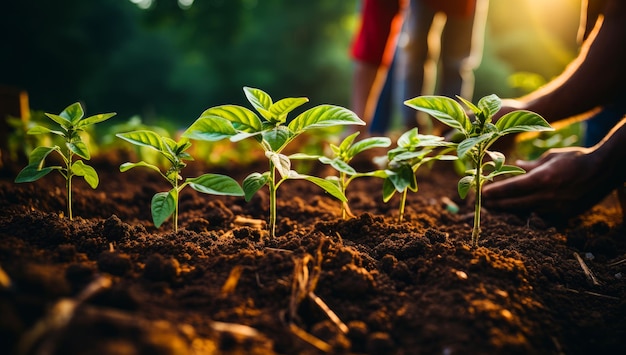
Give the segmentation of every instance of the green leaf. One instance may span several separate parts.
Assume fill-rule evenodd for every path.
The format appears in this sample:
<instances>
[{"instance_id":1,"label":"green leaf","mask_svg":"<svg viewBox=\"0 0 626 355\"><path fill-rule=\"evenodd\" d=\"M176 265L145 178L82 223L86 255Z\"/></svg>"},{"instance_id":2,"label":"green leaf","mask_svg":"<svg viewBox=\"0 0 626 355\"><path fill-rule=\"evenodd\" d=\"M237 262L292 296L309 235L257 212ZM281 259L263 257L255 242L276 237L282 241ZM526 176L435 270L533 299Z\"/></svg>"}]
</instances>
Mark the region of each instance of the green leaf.
<instances>
[{"instance_id":1,"label":"green leaf","mask_svg":"<svg viewBox=\"0 0 626 355\"><path fill-rule=\"evenodd\" d=\"M489 156L493 162L495 170L500 170L502 167L505 161L505 157L503 153L499 152L491 151L486 151L486 152Z\"/></svg>"},{"instance_id":2,"label":"green leaf","mask_svg":"<svg viewBox=\"0 0 626 355\"><path fill-rule=\"evenodd\" d=\"M340 144L341 145L332 151L335 151L337 155L339 153L336 151L343 152L344 152L348 150L351 146L360 132L356 132L346 137ZM331 147L333 146L332 144Z\"/></svg>"},{"instance_id":3,"label":"green leaf","mask_svg":"<svg viewBox=\"0 0 626 355\"><path fill-rule=\"evenodd\" d=\"M405 148L410 147L415 143L419 142L419 137L418 130L417 128L413 128L405 132L398 138L397 143L398 147L402 147Z\"/></svg>"},{"instance_id":4,"label":"green leaf","mask_svg":"<svg viewBox=\"0 0 626 355\"><path fill-rule=\"evenodd\" d=\"M269 94L260 89L253 88L249 87L243 87L244 93L248 100L257 111L268 121L272 120L272 114L270 111L270 109L273 104L273 102Z\"/></svg>"},{"instance_id":5,"label":"green leaf","mask_svg":"<svg viewBox=\"0 0 626 355\"><path fill-rule=\"evenodd\" d=\"M30 152L29 159L29 165L32 165L38 168L42 168L45 158L53 151L60 151L58 146L51 147L47 147L41 146L43 147L37 147Z\"/></svg>"},{"instance_id":6,"label":"green leaf","mask_svg":"<svg viewBox=\"0 0 626 355\"><path fill-rule=\"evenodd\" d=\"M200 117L201 118L219 117L230 121L235 130L251 133L260 131L263 129L262 122L254 112L247 108L236 105L223 105L210 108L204 111Z\"/></svg>"},{"instance_id":7,"label":"green leaf","mask_svg":"<svg viewBox=\"0 0 626 355\"><path fill-rule=\"evenodd\" d=\"M181 141L177 142L174 151L177 156L178 156L182 154L193 145L192 144L188 139L183 138Z\"/></svg>"},{"instance_id":8,"label":"green leaf","mask_svg":"<svg viewBox=\"0 0 626 355\"><path fill-rule=\"evenodd\" d=\"M468 152L477 145L483 142L490 140L498 134L495 133L488 133L475 137L470 137L465 139L457 145L457 155L461 158L465 157Z\"/></svg>"},{"instance_id":9,"label":"green leaf","mask_svg":"<svg viewBox=\"0 0 626 355\"><path fill-rule=\"evenodd\" d=\"M330 161L330 165L337 171L345 173L349 175L353 175L357 173L356 170L347 163L340 159L334 159Z\"/></svg>"},{"instance_id":10,"label":"green leaf","mask_svg":"<svg viewBox=\"0 0 626 355\"><path fill-rule=\"evenodd\" d=\"M299 115L292 121L288 125L289 129L297 134L309 129L335 126L342 125L365 125L365 122L360 119L355 113L343 107L331 105L319 105L304 112Z\"/></svg>"},{"instance_id":11,"label":"green leaf","mask_svg":"<svg viewBox=\"0 0 626 355\"><path fill-rule=\"evenodd\" d=\"M393 196L394 195L396 191L396 187L388 176L383 182L383 202L387 203Z\"/></svg>"},{"instance_id":12,"label":"green leaf","mask_svg":"<svg viewBox=\"0 0 626 355\"><path fill-rule=\"evenodd\" d=\"M155 227L159 228L163 223L166 220L173 214L176 208L176 201L173 195L173 189L168 192L160 192L154 195L151 202L151 211Z\"/></svg>"},{"instance_id":13,"label":"green leaf","mask_svg":"<svg viewBox=\"0 0 626 355\"><path fill-rule=\"evenodd\" d=\"M191 178L186 180L193 189L199 192L216 195L244 196L244 192L238 183L230 177L218 174L205 174L195 178Z\"/></svg>"},{"instance_id":14,"label":"green leaf","mask_svg":"<svg viewBox=\"0 0 626 355\"><path fill-rule=\"evenodd\" d=\"M501 135L512 133L538 131L550 131L554 130L544 118L534 112L523 110L518 110L506 114L499 119L495 124L498 130Z\"/></svg>"},{"instance_id":15,"label":"green leaf","mask_svg":"<svg viewBox=\"0 0 626 355\"><path fill-rule=\"evenodd\" d=\"M143 167L151 169L161 173L160 169L156 166L145 162L143 161L139 161L141 162L133 163L128 162L120 165L120 170L121 172L125 172L133 168L138 167Z\"/></svg>"},{"instance_id":16,"label":"green leaf","mask_svg":"<svg viewBox=\"0 0 626 355\"><path fill-rule=\"evenodd\" d=\"M66 145L70 151L71 151L84 159L89 160L90 158L90 154L87 146L84 142L80 141L75 141L77 142L72 142L66 143Z\"/></svg>"},{"instance_id":17,"label":"green leaf","mask_svg":"<svg viewBox=\"0 0 626 355\"><path fill-rule=\"evenodd\" d=\"M491 180L495 177L501 175L509 174L514 175L518 175L523 174L527 171L519 167L510 165L503 165L501 168L490 173L486 178L486 179Z\"/></svg>"},{"instance_id":18,"label":"green leaf","mask_svg":"<svg viewBox=\"0 0 626 355\"><path fill-rule=\"evenodd\" d=\"M94 189L98 186L99 182L99 178L97 173L95 169L88 165L84 164L80 159L72 164L71 169L73 173L78 176L82 176L89 185Z\"/></svg>"},{"instance_id":19,"label":"green leaf","mask_svg":"<svg viewBox=\"0 0 626 355\"><path fill-rule=\"evenodd\" d=\"M267 119L273 122L282 124L286 122L287 116L288 114L298 107L301 106L309 101L309 99L304 97L300 98L287 98L280 100L272 105L270 108L270 111L272 115L272 119Z\"/></svg>"},{"instance_id":20,"label":"green leaf","mask_svg":"<svg viewBox=\"0 0 626 355\"><path fill-rule=\"evenodd\" d=\"M464 177L459 180L457 188L458 190L459 196L463 199L465 199L467 195L470 190L475 184L475 180L474 176L470 175Z\"/></svg>"},{"instance_id":21,"label":"green leaf","mask_svg":"<svg viewBox=\"0 0 626 355\"><path fill-rule=\"evenodd\" d=\"M311 176L303 176L304 179L313 183L320 187L333 196L343 202L348 202L346 197L338 186L333 182L322 178Z\"/></svg>"},{"instance_id":22,"label":"green leaf","mask_svg":"<svg viewBox=\"0 0 626 355\"><path fill-rule=\"evenodd\" d=\"M80 120L84 117L84 112L82 107L80 103L78 102L72 104L67 107L61 112L59 116L65 119L75 126L78 122Z\"/></svg>"},{"instance_id":23,"label":"green leaf","mask_svg":"<svg viewBox=\"0 0 626 355\"><path fill-rule=\"evenodd\" d=\"M45 113L45 115L61 126L63 129L68 130L71 126L71 122L67 119L64 117L57 115L49 113Z\"/></svg>"},{"instance_id":24,"label":"green leaf","mask_svg":"<svg viewBox=\"0 0 626 355\"><path fill-rule=\"evenodd\" d=\"M382 148L391 146L391 140L386 137L370 137L357 142L348 150L347 156L351 158L355 156L359 153L373 148L382 147Z\"/></svg>"},{"instance_id":25,"label":"green leaf","mask_svg":"<svg viewBox=\"0 0 626 355\"><path fill-rule=\"evenodd\" d=\"M34 165L28 165L22 169L17 176L14 183L32 182L37 180L46 175L55 169L54 167L50 167L40 168ZM57 169L61 167L56 167Z\"/></svg>"},{"instance_id":26,"label":"green leaf","mask_svg":"<svg viewBox=\"0 0 626 355\"><path fill-rule=\"evenodd\" d=\"M242 186L244 193L244 197L246 201L250 201L252 197L255 193L269 182L270 178L268 173L262 174L255 172L247 176L243 181Z\"/></svg>"},{"instance_id":27,"label":"green leaf","mask_svg":"<svg viewBox=\"0 0 626 355\"><path fill-rule=\"evenodd\" d=\"M161 136L153 131L145 130L139 130L125 133L120 133L116 134L116 136L133 144L140 146L144 146L149 147L156 150L164 153L167 152L165 144Z\"/></svg>"},{"instance_id":28,"label":"green leaf","mask_svg":"<svg viewBox=\"0 0 626 355\"><path fill-rule=\"evenodd\" d=\"M107 120L112 117L116 115L116 113L108 113L104 114L99 114L91 116L82 120L75 124L78 129L82 128L102 122Z\"/></svg>"},{"instance_id":29,"label":"green leaf","mask_svg":"<svg viewBox=\"0 0 626 355\"><path fill-rule=\"evenodd\" d=\"M289 177L291 169L291 164L289 158L285 155L272 152L266 152L265 154L267 158L271 161L276 169L283 178Z\"/></svg>"},{"instance_id":30,"label":"green leaf","mask_svg":"<svg viewBox=\"0 0 626 355\"><path fill-rule=\"evenodd\" d=\"M182 135L182 137L204 141L218 141L236 135L237 132L230 121L222 117L214 115L203 115L194 122Z\"/></svg>"},{"instance_id":31,"label":"green leaf","mask_svg":"<svg viewBox=\"0 0 626 355\"><path fill-rule=\"evenodd\" d=\"M479 100L478 105L482 112L485 116L485 118L490 118L500 110L502 105L501 99L497 95L493 94L484 97Z\"/></svg>"},{"instance_id":32,"label":"green leaf","mask_svg":"<svg viewBox=\"0 0 626 355\"><path fill-rule=\"evenodd\" d=\"M285 145L294 137L294 133L288 128L284 126L278 126L266 131L262 133L263 140L269 144L269 146L273 152L280 152Z\"/></svg>"},{"instance_id":33,"label":"green leaf","mask_svg":"<svg viewBox=\"0 0 626 355\"><path fill-rule=\"evenodd\" d=\"M316 160L322 158L324 157L320 155L315 155L303 153L295 153L288 156L290 160Z\"/></svg>"},{"instance_id":34,"label":"green leaf","mask_svg":"<svg viewBox=\"0 0 626 355\"><path fill-rule=\"evenodd\" d=\"M32 135L41 134L45 134L50 133L53 131L52 130L46 127L38 125L36 125L27 130L27 134ZM60 135L64 135L62 132L58 131L56 131L62 134Z\"/></svg>"},{"instance_id":35,"label":"green leaf","mask_svg":"<svg viewBox=\"0 0 626 355\"><path fill-rule=\"evenodd\" d=\"M457 95L456 97L473 112L474 115L478 115L478 114L482 113L482 110L471 102L472 101L467 100L462 97Z\"/></svg>"},{"instance_id":36,"label":"green leaf","mask_svg":"<svg viewBox=\"0 0 626 355\"><path fill-rule=\"evenodd\" d=\"M420 96L403 102L408 106L420 111L425 112L434 117L441 122L466 134L471 130L471 123L462 106L456 100L443 96Z\"/></svg>"},{"instance_id":37,"label":"green leaf","mask_svg":"<svg viewBox=\"0 0 626 355\"><path fill-rule=\"evenodd\" d=\"M393 170L395 174L390 175L389 179L393 184L398 192L402 192L411 186L416 186L416 179L415 174L411 167L407 164L401 164L398 168Z\"/></svg>"}]
</instances>

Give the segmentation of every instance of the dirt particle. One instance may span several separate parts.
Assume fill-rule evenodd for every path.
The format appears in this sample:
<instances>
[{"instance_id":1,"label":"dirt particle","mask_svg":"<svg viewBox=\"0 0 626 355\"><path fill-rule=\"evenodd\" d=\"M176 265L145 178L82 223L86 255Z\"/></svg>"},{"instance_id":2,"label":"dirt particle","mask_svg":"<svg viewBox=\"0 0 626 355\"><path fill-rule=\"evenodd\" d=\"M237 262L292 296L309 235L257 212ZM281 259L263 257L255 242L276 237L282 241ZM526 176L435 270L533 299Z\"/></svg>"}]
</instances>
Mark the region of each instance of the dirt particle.
<instances>
[{"instance_id":1,"label":"dirt particle","mask_svg":"<svg viewBox=\"0 0 626 355\"><path fill-rule=\"evenodd\" d=\"M366 345L366 349L367 353L372 354L385 354L390 353L394 346L394 343L391 337L388 333L380 332L374 332L368 337Z\"/></svg>"},{"instance_id":2,"label":"dirt particle","mask_svg":"<svg viewBox=\"0 0 626 355\"><path fill-rule=\"evenodd\" d=\"M119 241L123 239L129 238L130 234L130 226L124 223L115 215L111 215L110 217L105 220L103 227L103 236L109 241Z\"/></svg>"},{"instance_id":3,"label":"dirt particle","mask_svg":"<svg viewBox=\"0 0 626 355\"><path fill-rule=\"evenodd\" d=\"M109 273L113 275L119 276L123 276L130 270L132 265L130 257L126 254L116 252L106 251L100 254L97 261L98 267L101 271Z\"/></svg>"},{"instance_id":4,"label":"dirt particle","mask_svg":"<svg viewBox=\"0 0 626 355\"><path fill-rule=\"evenodd\" d=\"M152 281L163 281L172 282L179 276L181 271L179 261L174 258L166 258L156 252L155 254L150 255L146 261L143 276Z\"/></svg>"}]
</instances>

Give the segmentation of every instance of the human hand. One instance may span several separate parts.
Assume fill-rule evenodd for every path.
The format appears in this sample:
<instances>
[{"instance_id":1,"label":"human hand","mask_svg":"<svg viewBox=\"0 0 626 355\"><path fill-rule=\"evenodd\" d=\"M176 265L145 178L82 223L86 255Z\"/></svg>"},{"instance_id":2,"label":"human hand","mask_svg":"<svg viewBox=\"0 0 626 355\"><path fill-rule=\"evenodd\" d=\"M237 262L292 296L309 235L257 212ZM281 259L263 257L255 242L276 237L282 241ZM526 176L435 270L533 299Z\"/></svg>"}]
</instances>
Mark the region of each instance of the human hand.
<instances>
[{"instance_id":1,"label":"human hand","mask_svg":"<svg viewBox=\"0 0 626 355\"><path fill-rule=\"evenodd\" d=\"M613 180L607 170L602 159L596 156L594 151L588 148L574 148L552 149L544 154L539 160L531 162L519 161L515 163L528 173L487 185L483 189L484 207L521 212L527 212L534 211L547 217L560 218L566 218L581 213L590 208L611 192L615 186Z\"/></svg>"}]
</instances>

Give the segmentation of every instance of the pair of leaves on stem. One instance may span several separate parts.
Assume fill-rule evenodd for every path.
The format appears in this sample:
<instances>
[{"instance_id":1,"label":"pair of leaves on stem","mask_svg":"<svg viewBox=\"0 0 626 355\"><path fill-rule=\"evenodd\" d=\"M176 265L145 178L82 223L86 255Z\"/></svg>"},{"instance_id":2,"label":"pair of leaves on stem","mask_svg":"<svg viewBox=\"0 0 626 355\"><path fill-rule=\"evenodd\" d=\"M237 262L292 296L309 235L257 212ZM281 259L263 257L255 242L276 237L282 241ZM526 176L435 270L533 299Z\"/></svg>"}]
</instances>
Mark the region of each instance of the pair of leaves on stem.
<instances>
[{"instance_id":1,"label":"pair of leaves on stem","mask_svg":"<svg viewBox=\"0 0 626 355\"><path fill-rule=\"evenodd\" d=\"M465 138L456 147L457 156L461 159L468 159L474 168L466 171L467 175L459 181L458 190L461 197L465 198L471 188L481 188L476 186L476 172L486 170L489 174L479 176L481 186L483 181L491 181L496 176L506 174L523 174L524 170L516 166L504 164L505 158L504 154L488 150L494 142L504 135L515 133L547 131L554 129L541 116L533 112L525 110L517 110L504 114L493 124L493 118L502 107L502 100L495 95L489 95L480 99L477 106L461 97L457 97L469 110L476 118L472 120L461 105L457 101L447 97L437 96L421 96L405 101L406 105L415 109L429 114L441 122L463 134ZM491 160L483 163L483 159L487 154Z\"/></svg>"},{"instance_id":2,"label":"pair of leaves on stem","mask_svg":"<svg viewBox=\"0 0 626 355\"><path fill-rule=\"evenodd\" d=\"M166 192L159 192L154 195L151 202L151 212L154 224L158 228L171 216L177 212L180 191L187 185L198 192L216 195L224 195L243 196L243 191L237 182L228 176L217 174L206 174L193 178L187 178L182 184L178 182L183 179L180 172L186 165L185 160L193 160L192 156L186 152L192 145L186 138L178 142L168 137L164 137L150 130L141 130L125 133L121 133L116 136L135 145L148 147L155 150L164 156L172 166L164 173L158 166L142 161L134 163L127 162L120 166L120 171L124 172L136 167L143 167L156 171L166 179L172 185L172 189ZM177 220L174 225L177 226Z\"/></svg>"},{"instance_id":3,"label":"pair of leaves on stem","mask_svg":"<svg viewBox=\"0 0 626 355\"><path fill-rule=\"evenodd\" d=\"M91 157L88 147L82 139L80 134L89 126L102 122L114 116L115 113L98 114L85 118L82 106L77 102L65 108L59 115L48 113L44 114L58 125L60 129L52 129L39 125L35 126L28 130L26 134L52 134L63 138L68 153L64 153L60 146L44 147L37 147L29 154L29 163L16 177L16 182L34 182L54 170L58 170L67 180L74 176L82 176L90 186L95 189L99 183L98 175L94 168L86 164L81 160L73 161L73 154L88 161ZM61 156L66 166L44 166L46 157L55 150Z\"/></svg>"}]
</instances>

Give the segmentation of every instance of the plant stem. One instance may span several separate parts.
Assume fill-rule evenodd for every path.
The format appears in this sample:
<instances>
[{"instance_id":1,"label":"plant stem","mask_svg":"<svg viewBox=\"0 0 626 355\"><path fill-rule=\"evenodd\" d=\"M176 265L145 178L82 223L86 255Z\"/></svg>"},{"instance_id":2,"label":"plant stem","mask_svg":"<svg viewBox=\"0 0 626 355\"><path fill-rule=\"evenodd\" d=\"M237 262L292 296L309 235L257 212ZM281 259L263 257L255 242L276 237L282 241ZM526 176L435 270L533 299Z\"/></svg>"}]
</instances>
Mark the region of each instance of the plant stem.
<instances>
[{"instance_id":1,"label":"plant stem","mask_svg":"<svg viewBox=\"0 0 626 355\"><path fill-rule=\"evenodd\" d=\"M68 158L66 162L66 179L67 201L67 209L68 217L71 221L73 219L72 204L72 186L71 181L73 176L72 167L72 156L73 156L72 152L68 148Z\"/></svg>"},{"instance_id":2,"label":"plant stem","mask_svg":"<svg viewBox=\"0 0 626 355\"><path fill-rule=\"evenodd\" d=\"M482 186L482 181L481 177L482 173L482 168L483 154L479 155L475 171L475 195L474 218L474 223L472 233L471 243L471 247L474 248L478 247L478 240L480 236L481 230L480 224L481 222L481 215L482 197L481 190Z\"/></svg>"},{"instance_id":3,"label":"plant stem","mask_svg":"<svg viewBox=\"0 0 626 355\"><path fill-rule=\"evenodd\" d=\"M273 238L275 237L276 221L277 216L276 207L276 200L277 196L276 191L277 189L275 183L276 174L276 170L274 164L270 159L270 177L268 185L269 185L270 213L269 220L269 227L270 237Z\"/></svg>"},{"instance_id":4,"label":"plant stem","mask_svg":"<svg viewBox=\"0 0 626 355\"><path fill-rule=\"evenodd\" d=\"M340 178L341 190L345 197L346 187L346 173L342 172L340 174ZM342 219L347 219L347 214L346 203L342 201L341 205L341 209Z\"/></svg>"},{"instance_id":5,"label":"plant stem","mask_svg":"<svg viewBox=\"0 0 626 355\"><path fill-rule=\"evenodd\" d=\"M403 221L407 195L408 193L408 188L405 188L401 197L400 205L399 210L399 217L398 221L399 223Z\"/></svg>"},{"instance_id":6,"label":"plant stem","mask_svg":"<svg viewBox=\"0 0 626 355\"><path fill-rule=\"evenodd\" d=\"M174 184L174 190L173 188L174 195L175 207L173 219L175 234L178 230L178 226L179 206L179 196L178 181L177 178Z\"/></svg>"}]
</instances>

